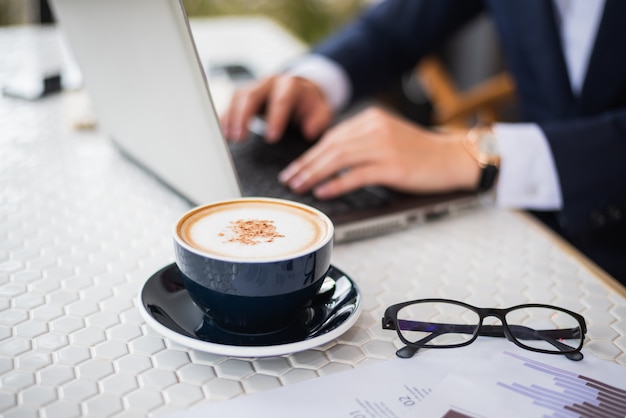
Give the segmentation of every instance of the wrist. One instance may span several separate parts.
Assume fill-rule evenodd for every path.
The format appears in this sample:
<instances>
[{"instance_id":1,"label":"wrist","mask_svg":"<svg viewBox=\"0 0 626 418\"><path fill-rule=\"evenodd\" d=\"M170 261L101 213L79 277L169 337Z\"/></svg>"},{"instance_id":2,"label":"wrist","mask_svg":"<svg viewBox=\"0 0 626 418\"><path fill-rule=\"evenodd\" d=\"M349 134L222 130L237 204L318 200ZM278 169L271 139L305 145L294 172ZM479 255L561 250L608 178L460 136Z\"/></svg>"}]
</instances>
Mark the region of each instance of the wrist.
<instances>
[{"instance_id":1,"label":"wrist","mask_svg":"<svg viewBox=\"0 0 626 418\"><path fill-rule=\"evenodd\" d=\"M465 142L468 131L455 131L446 133L447 138L444 142L448 148L446 153L450 158L447 159L446 169L447 177L446 182L448 186L445 188L468 190L474 190L480 179L481 173L481 169L476 160L468 151Z\"/></svg>"}]
</instances>

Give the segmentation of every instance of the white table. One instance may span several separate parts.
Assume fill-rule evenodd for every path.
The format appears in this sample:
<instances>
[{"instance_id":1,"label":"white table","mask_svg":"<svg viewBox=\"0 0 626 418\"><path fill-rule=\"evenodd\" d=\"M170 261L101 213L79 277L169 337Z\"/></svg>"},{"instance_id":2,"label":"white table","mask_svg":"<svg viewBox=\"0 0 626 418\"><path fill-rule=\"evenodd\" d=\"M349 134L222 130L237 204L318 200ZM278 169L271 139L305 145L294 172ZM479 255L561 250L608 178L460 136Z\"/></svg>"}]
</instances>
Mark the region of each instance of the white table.
<instances>
[{"instance_id":1,"label":"white table","mask_svg":"<svg viewBox=\"0 0 626 418\"><path fill-rule=\"evenodd\" d=\"M626 366L626 292L568 246L523 214L484 207L461 212L435 222L418 225L403 232L335 247L332 262L359 283L365 309L355 325L341 337L322 346L289 355L266 358L230 358L192 350L164 338L145 324L136 307L137 292L151 274L174 259L169 229L176 218L188 208L186 203L118 154L103 134L96 130L76 130L73 124L87 102L84 92L69 92L33 102L0 97L0 415L7 417L153 416L207 402L227 399L391 359L400 343L394 332L382 330L379 322L386 305L413 298L440 297L459 299L478 306L505 306L532 301L559 305L584 314L589 326L586 353ZM54 29L0 28L0 84L18 69L32 66L32 51L23 46L59 42ZM210 22L194 22L195 27L210 28Z\"/></svg>"}]
</instances>

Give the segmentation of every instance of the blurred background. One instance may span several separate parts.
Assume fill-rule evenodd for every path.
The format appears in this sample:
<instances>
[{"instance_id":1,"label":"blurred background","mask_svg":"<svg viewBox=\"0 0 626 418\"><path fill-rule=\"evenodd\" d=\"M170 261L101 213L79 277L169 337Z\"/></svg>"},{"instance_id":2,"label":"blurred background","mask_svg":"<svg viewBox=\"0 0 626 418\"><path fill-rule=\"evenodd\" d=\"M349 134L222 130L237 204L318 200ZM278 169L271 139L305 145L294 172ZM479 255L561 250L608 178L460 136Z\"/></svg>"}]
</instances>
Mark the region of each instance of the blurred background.
<instances>
[{"instance_id":1,"label":"blurred background","mask_svg":"<svg viewBox=\"0 0 626 418\"><path fill-rule=\"evenodd\" d=\"M514 87L510 79L503 71L505 67L491 22L485 14L463 28L427 66L411 72L401 79L391 81L387 92L382 99L407 117L424 124L472 125L478 122L488 123L498 120L515 120ZM261 16L269 18L306 45L311 45L325 37L349 21L363 9L382 0L182 0L189 18L233 16ZM55 23L47 0L0 0L0 27L28 24Z\"/></svg>"},{"instance_id":2,"label":"blurred background","mask_svg":"<svg viewBox=\"0 0 626 418\"><path fill-rule=\"evenodd\" d=\"M375 1L375 0L286 0L184 0L183 2L190 17L203 16L215 16L239 14L254 15L262 15L270 17L303 41L308 44L314 43L330 33L338 27L348 21L366 5Z\"/></svg>"},{"instance_id":3,"label":"blurred background","mask_svg":"<svg viewBox=\"0 0 626 418\"><path fill-rule=\"evenodd\" d=\"M237 15L262 15L270 17L279 23L297 37L308 44L317 41L348 20L366 5L375 1L375 0L275 0L183 0L189 17ZM0 25L10 25L30 23L51 23L53 20L46 0L0 0Z\"/></svg>"}]
</instances>

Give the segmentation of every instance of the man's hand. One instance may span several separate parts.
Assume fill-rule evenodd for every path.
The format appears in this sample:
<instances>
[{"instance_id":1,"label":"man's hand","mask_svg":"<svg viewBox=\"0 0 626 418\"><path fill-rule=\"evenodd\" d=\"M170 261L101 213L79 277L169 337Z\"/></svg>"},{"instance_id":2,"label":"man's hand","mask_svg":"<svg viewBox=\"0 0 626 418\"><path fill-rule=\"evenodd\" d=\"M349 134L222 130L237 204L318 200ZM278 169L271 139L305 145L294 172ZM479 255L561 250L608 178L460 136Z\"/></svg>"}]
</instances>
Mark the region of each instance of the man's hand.
<instances>
[{"instance_id":1,"label":"man's hand","mask_svg":"<svg viewBox=\"0 0 626 418\"><path fill-rule=\"evenodd\" d=\"M381 185L407 192L441 192L459 189L472 189L477 185L480 172L478 164L465 148L463 141L466 132L446 133L431 132L380 109L372 108L362 112L331 129L307 152L288 166L280 175L280 180L297 193L304 193L310 190L319 198L332 198L367 185Z\"/></svg>"},{"instance_id":2,"label":"man's hand","mask_svg":"<svg viewBox=\"0 0 626 418\"><path fill-rule=\"evenodd\" d=\"M317 138L329 124L332 118L332 110L321 89L313 83L305 79L284 74L264 79L249 87L241 89L235 93L226 112L221 118L221 123L226 137L233 141L242 141L248 136L248 125L252 117L263 111L267 126L266 131L266 140L271 143L278 141L283 134L291 118L300 126L304 135L311 139Z\"/></svg>"}]
</instances>

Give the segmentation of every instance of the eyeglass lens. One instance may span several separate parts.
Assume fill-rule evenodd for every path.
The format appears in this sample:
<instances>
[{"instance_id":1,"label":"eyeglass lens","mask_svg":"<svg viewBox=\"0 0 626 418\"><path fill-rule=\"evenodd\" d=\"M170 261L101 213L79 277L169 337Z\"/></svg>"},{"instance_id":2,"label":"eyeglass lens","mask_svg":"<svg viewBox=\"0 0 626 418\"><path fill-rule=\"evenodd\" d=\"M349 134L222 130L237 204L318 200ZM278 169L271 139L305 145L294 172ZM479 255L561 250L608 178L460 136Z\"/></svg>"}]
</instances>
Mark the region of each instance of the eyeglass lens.
<instances>
[{"instance_id":1,"label":"eyeglass lens","mask_svg":"<svg viewBox=\"0 0 626 418\"><path fill-rule=\"evenodd\" d=\"M476 311L458 304L436 301L438 302L420 302L406 306L399 310L397 316L401 335L409 342L426 347L462 345L473 338L480 323L480 316ZM582 345L583 334L577 319L566 312L548 307L525 307L509 311L505 317L511 336L525 347L553 352L573 351ZM505 332L500 319L488 315L483 321L480 334L484 335L505 337Z\"/></svg>"},{"instance_id":2,"label":"eyeglass lens","mask_svg":"<svg viewBox=\"0 0 626 418\"><path fill-rule=\"evenodd\" d=\"M443 345L461 345L472 338L480 321L478 313L459 305L443 302L425 302L408 305L398 311L397 315L401 336L411 343L419 343L438 346Z\"/></svg>"}]
</instances>

